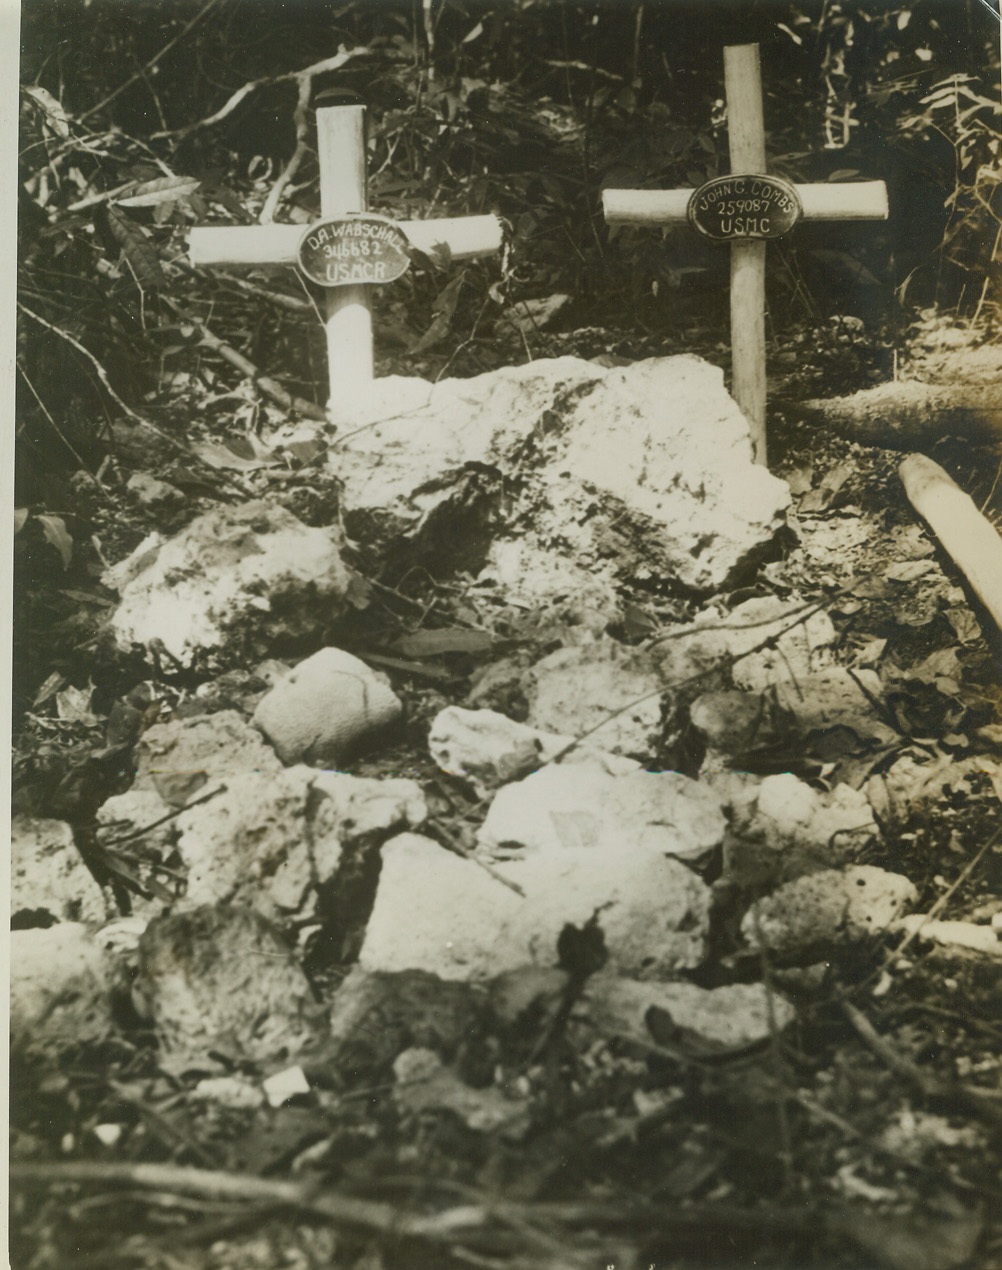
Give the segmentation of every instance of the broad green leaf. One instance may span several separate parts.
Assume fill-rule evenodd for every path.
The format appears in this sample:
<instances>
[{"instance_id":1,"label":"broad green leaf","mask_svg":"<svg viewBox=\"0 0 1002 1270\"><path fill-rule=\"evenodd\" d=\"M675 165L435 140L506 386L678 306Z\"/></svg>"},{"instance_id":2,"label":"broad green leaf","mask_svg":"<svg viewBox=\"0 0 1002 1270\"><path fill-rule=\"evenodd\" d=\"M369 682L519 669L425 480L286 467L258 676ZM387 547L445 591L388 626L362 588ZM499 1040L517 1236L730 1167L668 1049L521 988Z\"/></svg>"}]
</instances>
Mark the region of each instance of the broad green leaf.
<instances>
[{"instance_id":1,"label":"broad green leaf","mask_svg":"<svg viewBox=\"0 0 1002 1270\"><path fill-rule=\"evenodd\" d=\"M165 279L156 250L141 227L115 208L110 206L104 209L110 231L121 247L123 256L131 267L140 286L148 290L157 290L164 284Z\"/></svg>"},{"instance_id":2,"label":"broad green leaf","mask_svg":"<svg viewBox=\"0 0 1002 1270\"><path fill-rule=\"evenodd\" d=\"M60 102L45 89L37 85L33 85L24 88L24 92L44 111L47 123L58 136L65 137L69 135L69 119Z\"/></svg>"},{"instance_id":3,"label":"broad green leaf","mask_svg":"<svg viewBox=\"0 0 1002 1270\"><path fill-rule=\"evenodd\" d=\"M250 472L277 465L278 459L247 458L237 454L227 445L211 442L191 443L190 448L203 462L216 469Z\"/></svg>"},{"instance_id":4,"label":"broad green leaf","mask_svg":"<svg viewBox=\"0 0 1002 1270\"><path fill-rule=\"evenodd\" d=\"M194 193L200 187L200 179L181 176L168 176L145 182L138 186L126 197L115 200L118 207L150 207L166 202L170 202Z\"/></svg>"},{"instance_id":5,"label":"broad green leaf","mask_svg":"<svg viewBox=\"0 0 1002 1270\"><path fill-rule=\"evenodd\" d=\"M38 513L36 518L42 527L44 535L47 541L56 548L60 555L64 569L68 568L72 559L73 539L66 529L64 521L60 517L44 513Z\"/></svg>"}]
</instances>

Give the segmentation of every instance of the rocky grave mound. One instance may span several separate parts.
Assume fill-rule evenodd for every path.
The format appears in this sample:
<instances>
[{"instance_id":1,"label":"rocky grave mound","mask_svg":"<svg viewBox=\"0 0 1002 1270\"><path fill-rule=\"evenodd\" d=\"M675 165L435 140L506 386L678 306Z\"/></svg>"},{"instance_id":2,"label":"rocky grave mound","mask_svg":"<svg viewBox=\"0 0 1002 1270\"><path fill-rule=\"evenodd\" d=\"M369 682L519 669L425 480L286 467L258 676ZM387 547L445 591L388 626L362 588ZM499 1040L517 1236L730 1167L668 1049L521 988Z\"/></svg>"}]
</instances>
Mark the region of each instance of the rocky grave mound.
<instances>
[{"instance_id":1,"label":"rocky grave mound","mask_svg":"<svg viewBox=\"0 0 1002 1270\"><path fill-rule=\"evenodd\" d=\"M322 1215L371 1241L392 1226L407 1251L509 1247L527 1265L558 1232L575 1266L596 1252L570 1199L639 1189L604 1258L653 1257L700 1222L735 1240L929 1270L966 1264L983 1232L980 1176L962 1157L973 1145L980 1168L1001 1122L992 1008L1002 976L1002 902L995 897L1002 749L998 688L976 613L894 485L890 461L850 446L813 472L788 455L789 482L752 465L746 427L711 365L685 356L612 369L568 357L459 382L386 384L395 414L334 438L324 457L340 498L338 523L312 527L288 510L296 470L265 466L243 475L253 496L149 539L105 575L117 592L103 648L144 662L145 687L124 695L77 773L120 772L98 800L62 790L68 818L27 814L16 821L11 1045L23 1104L13 1151L25 1178L85 1178ZM502 1197L497 1210L436 1206L429 1219L348 1195L387 1170L418 1165L456 1198L470 1181ZM823 1182L826 1200L809 1222L768 1202L777 1185L801 1168ZM279 427L263 441L277 457L331 438ZM60 1175L42 1110L63 1098ZM930 974L949 977L956 1009L923 1000ZM969 1029L971 1058L935 1046L945 1027ZM925 1207L921 1238L889 1203ZM251 1256L239 1236L223 1235L227 1258ZM98 1076L84 1092L73 1087L80 1064ZM314 1198L321 1175L346 1192ZM165 1236L143 1228L148 1253Z\"/></svg>"}]
</instances>

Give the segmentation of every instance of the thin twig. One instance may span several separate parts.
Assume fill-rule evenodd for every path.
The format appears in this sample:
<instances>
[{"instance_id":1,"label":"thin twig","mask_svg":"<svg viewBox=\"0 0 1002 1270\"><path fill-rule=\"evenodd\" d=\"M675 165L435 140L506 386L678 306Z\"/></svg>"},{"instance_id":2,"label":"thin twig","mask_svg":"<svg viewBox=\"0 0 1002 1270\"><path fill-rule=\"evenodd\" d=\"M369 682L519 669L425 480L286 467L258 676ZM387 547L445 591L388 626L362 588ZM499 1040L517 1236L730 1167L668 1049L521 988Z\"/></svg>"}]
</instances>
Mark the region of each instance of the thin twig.
<instances>
[{"instance_id":1,"label":"thin twig","mask_svg":"<svg viewBox=\"0 0 1002 1270\"><path fill-rule=\"evenodd\" d=\"M315 306L310 302L299 297L280 293L258 285L238 276L219 270L214 276L250 294L267 300L277 306L293 312L315 312Z\"/></svg>"},{"instance_id":2,"label":"thin twig","mask_svg":"<svg viewBox=\"0 0 1002 1270\"><path fill-rule=\"evenodd\" d=\"M919 935L926 924L934 920L957 891L971 875L989 850L997 843L1002 835L1002 827L999 827L986 841L953 882L935 902L930 908L922 923L908 933L903 941L894 951L894 959L899 958Z\"/></svg>"},{"instance_id":3,"label":"thin twig","mask_svg":"<svg viewBox=\"0 0 1002 1270\"><path fill-rule=\"evenodd\" d=\"M159 1192L173 1192L213 1200L235 1200L296 1210L371 1235L449 1243L489 1233L491 1242L503 1240L504 1231L497 1229L497 1222L508 1225L503 1207L487 1203L462 1205L427 1215L411 1215L390 1204L340 1194L313 1181L297 1182L171 1165L135 1163L115 1164L89 1161L47 1164L21 1163L11 1165L11 1180L26 1186L123 1186ZM518 1221L521 1246L536 1244L549 1253L552 1241L542 1235L523 1229L524 1214L513 1209L512 1216Z\"/></svg>"},{"instance_id":4,"label":"thin twig","mask_svg":"<svg viewBox=\"0 0 1002 1270\"><path fill-rule=\"evenodd\" d=\"M296 412L305 417L324 422L328 418L322 407L290 393L276 380L264 374L250 360L212 332L203 322L196 318L170 297L164 296L164 301L180 319L196 328L202 343L236 368L266 395L287 410Z\"/></svg>"},{"instance_id":5,"label":"thin twig","mask_svg":"<svg viewBox=\"0 0 1002 1270\"><path fill-rule=\"evenodd\" d=\"M282 171L270 190L260 212L259 220L260 224L271 224L283 193L293 179L308 151L308 136L307 113L312 93L313 76L302 75L298 79L297 103L293 115L295 127L295 146L292 154Z\"/></svg>"},{"instance_id":6,"label":"thin twig","mask_svg":"<svg viewBox=\"0 0 1002 1270\"><path fill-rule=\"evenodd\" d=\"M193 800L189 801L182 807L173 809L157 819L142 827L110 841L101 843L103 847L109 849L116 849L145 835L161 825L176 818L183 812L200 805L226 791L226 785L221 785Z\"/></svg>"},{"instance_id":7,"label":"thin twig","mask_svg":"<svg viewBox=\"0 0 1002 1270\"><path fill-rule=\"evenodd\" d=\"M82 470L98 488L104 497L109 497L108 492L99 478L90 468L76 449L56 423L41 397L38 393L19 358L16 362L18 371L21 375L53 430L76 460Z\"/></svg>"},{"instance_id":8,"label":"thin twig","mask_svg":"<svg viewBox=\"0 0 1002 1270\"><path fill-rule=\"evenodd\" d=\"M102 385L114 401L127 416L156 435L167 444L190 460L212 473L213 477L230 485L244 497L253 497L252 493L236 479L219 471L200 457L194 451L127 405L110 384L106 371L96 357L83 345L66 331L43 318L18 300L17 307L36 322L70 344L93 366Z\"/></svg>"},{"instance_id":9,"label":"thin twig","mask_svg":"<svg viewBox=\"0 0 1002 1270\"><path fill-rule=\"evenodd\" d=\"M435 831L443 841L442 845L455 854L477 865L496 881L514 892L522 899L526 898L526 893L519 885L503 876L489 863L464 847L454 835L441 824L436 824Z\"/></svg>"},{"instance_id":10,"label":"thin twig","mask_svg":"<svg viewBox=\"0 0 1002 1270\"><path fill-rule=\"evenodd\" d=\"M79 117L81 123L101 110L139 79L144 78L153 67L191 30L198 24L220 0L207 0L206 4L181 30L178 34L174 37L129 78L98 103Z\"/></svg>"},{"instance_id":11,"label":"thin twig","mask_svg":"<svg viewBox=\"0 0 1002 1270\"><path fill-rule=\"evenodd\" d=\"M248 81L232 95L222 107L212 115L179 129L153 134L153 140L168 138L182 140L198 130L216 124L231 114L242 101L259 88L280 83L310 79L327 72L339 69L353 58L370 51L365 45L349 51L341 46L337 54L319 61L303 69L272 76L265 76L255 80Z\"/></svg>"},{"instance_id":12,"label":"thin twig","mask_svg":"<svg viewBox=\"0 0 1002 1270\"><path fill-rule=\"evenodd\" d=\"M842 1001L842 1010L855 1031L868 1047L890 1070L904 1079L928 1099L959 1102L972 1114L981 1120L996 1133L1002 1133L1002 1104L983 1091L961 1084L951 1085L924 1071L916 1064L901 1054L883 1037L875 1029L863 1013L848 1001Z\"/></svg>"}]
</instances>

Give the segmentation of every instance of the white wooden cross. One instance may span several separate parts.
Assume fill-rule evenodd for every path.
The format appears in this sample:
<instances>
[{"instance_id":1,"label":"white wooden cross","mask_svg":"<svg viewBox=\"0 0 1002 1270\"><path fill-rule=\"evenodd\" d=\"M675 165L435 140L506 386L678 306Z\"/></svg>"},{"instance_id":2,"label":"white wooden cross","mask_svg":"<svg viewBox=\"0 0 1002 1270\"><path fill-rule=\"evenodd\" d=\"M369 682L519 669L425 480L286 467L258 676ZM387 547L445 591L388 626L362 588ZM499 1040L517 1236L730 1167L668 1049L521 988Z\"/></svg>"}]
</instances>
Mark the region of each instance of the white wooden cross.
<instances>
[{"instance_id":1,"label":"white wooden cross","mask_svg":"<svg viewBox=\"0 0 1002 1270\"><path fill-rule=\"evenodd\" d=\"M758 44L725 47L724 56L731 178L718 178L697 190L606 190L603 194L604 214L610 224L661 225L688 221L707 237L731 243L731 298L732 394L749 421L755 460L766 464L765 281L765 239L782 235L801 217L806 220L879 220L888 217L887 189L883 181L837 184L791 185L767 176L760 65Z\"/></svg>"},{"instance_id":2,"label":"white wooden cross","mask_svg":"<svg viewBox=\"0 0 1002 1270\"><path fill-rule=\"evenodd\" d=\"M354 408L364 403L373 381L373 359L370 284L392 280L407 268L405 240L427 254L444 245L454 261L495 254L502 245L501 223L494 215L395 223L367 213L367 196L364 106L318 107L317 120L321 220L313 225L278 224L192 228L189 237L189 259L194 266L298 265L309 277L327 286L325 323L330 389L328 412L339 418L350 417Z\"/></svg>"}]
</instances>

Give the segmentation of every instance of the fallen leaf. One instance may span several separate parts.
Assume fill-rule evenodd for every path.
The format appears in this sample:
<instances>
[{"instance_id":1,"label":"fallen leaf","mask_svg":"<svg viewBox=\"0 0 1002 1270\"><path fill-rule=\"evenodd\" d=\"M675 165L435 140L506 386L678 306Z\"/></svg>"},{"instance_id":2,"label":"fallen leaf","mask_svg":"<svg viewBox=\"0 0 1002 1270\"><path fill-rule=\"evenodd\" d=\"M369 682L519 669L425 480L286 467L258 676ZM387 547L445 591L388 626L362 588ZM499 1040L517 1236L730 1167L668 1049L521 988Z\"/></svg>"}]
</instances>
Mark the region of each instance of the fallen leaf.
<instances>
[{"instance_id":1,"label":"fallen leaf","mask_svg":"<svg viewBox=\"0 0 1002 1270\"><path fill-rule=\"evenodd\" d=\"M886 580L904 583L914 581L932 571L935 567L934 561L928 559L903 561L891 566L883 572L883 576Z\"/></svg>"},{"instance_id":2,"label":"fallen leaf","mask_svg":"<svg viewBox=\"0 0 1002 1270\"><path fill-rule=\"evenodd\" d=\"M32 703L33 708L37 708L42 705L52 697L66 681L64 675L57 671L53 671L46 679L37 692Z\"/></svg>"},{"instance_id":3,"label":"fallen leaf","mask_svg":"<svg viewBox=\"0 0 1002 1270\"><path fill-rule=\"evenodd\" d=\"M210 442L193 443L190 448L201 460L213 468L235 470L246 472L256 471L271 466L277 465L277 459L250 458L239 455L226 445Z\"/></svg>"},{"instance_id":4,"label":"fallen leaf","mask_svg":"<svg viewBox=\"0 0 1002 1270\"><path fill-rule=\"evenodd\" d=\"M966 644L971 643L977 643L982 637L981 627L973 612L965 605L958 605L946 610L944 615L952 627L959 642Z\"/></svg>"},{"instance_id":5,"label":"fallen leaf","mask_svg":"<svg viewBox=\"0 0 1002 1270\"><path fill-rule=\"evenodd\" d=\"M78 689L71 685L64 690L56 693L56 699L57 711L59 718L65 721L87 724L95 724L99 722L99 718L91 711L90 704L93 689Z\"/></svg>"},{"instance_id":6,"label":"fallen leaf","mask_svg":"<svg viewBox=\"0 0 1002 1270\"><path fill-rule=\"evenodd\" d=\"M73 539L66 529L64 521L60 517L44 513L39 513L36 518L42 526L43 532L47 541L56 548L59 553L64 569L68 568L72 559Z\"/></svg>"},{"instance_id":7,"label":"fallen leaf","mask_svg":"<svg viewBox=\"0 0 1002 1270\"><path fill-rule=\"evenodd\" d=\"M174 808L184 808L189 802L207 782L208 776L203 770L193 772L155 772L152 777L154 785L163 800Z\"/></svg>"},{"instance_id":8,"label":"fallen leaf","mask_svg":"<svg viewBox=\"0 0 1002 1270\"><path fill-rule=\"evenodd\" d=\"M144 182L139 185L126 197L115 200L119 207L142 207L155 206L162 203L175 201L196 191L201 183L199 178L176 176L168 176Z\"/></svg>"}]
</instances>

